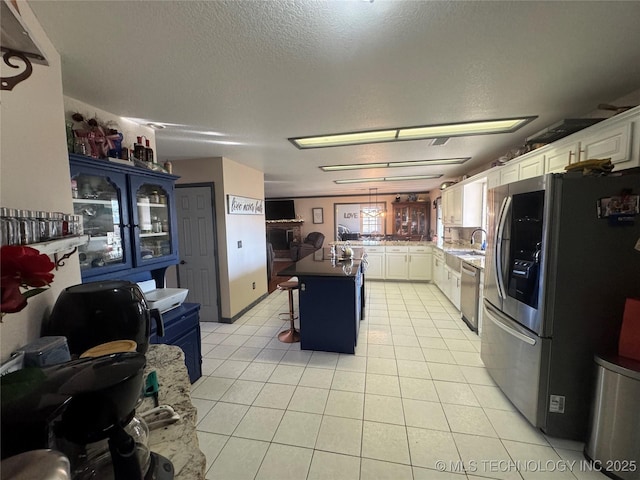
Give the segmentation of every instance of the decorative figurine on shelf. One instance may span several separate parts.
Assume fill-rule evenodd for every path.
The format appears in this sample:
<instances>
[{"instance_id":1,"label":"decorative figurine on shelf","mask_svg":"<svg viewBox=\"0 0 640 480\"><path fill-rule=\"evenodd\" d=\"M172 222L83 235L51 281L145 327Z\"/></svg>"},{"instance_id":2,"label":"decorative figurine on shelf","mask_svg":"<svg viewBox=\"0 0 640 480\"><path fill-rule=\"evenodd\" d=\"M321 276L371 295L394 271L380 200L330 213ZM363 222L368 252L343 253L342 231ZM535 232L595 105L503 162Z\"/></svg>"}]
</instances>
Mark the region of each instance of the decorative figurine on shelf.
<instances>
[{"instance_id":1,"label":"decorative figurine on shelf","mask_svg":"<svg viewBox=\"0 0 640 480\"><path fill-rule=\"evenodd\" d=\"M103 158L112 157L119 158L121 154L123 135L114 128L110 128L115 122L108 122L104 125L100 124L97 118L86 119L85 116L79 113L73 113L70 118L75 122L73 129L73 133L76 138L74 152L96 158Z\"/></svg>"},{"instance_id":2,"label":"decorative figurine on shelf","mask_svg":"<svg viewBox=\"0 0 640 480\"><path fill-rule=\"evenodd\" d=\"M400 202L401 199L400 194L396 194L395 201L396 202Z\"/></svg>"},{"instance_id":3,"label":"decorative figurine on shelf","mask_svg":"<svg viewBox=\"0 0 640 480\"><path fill-rule=\"evenodd\" d=\"M407 195L407 200L411 202L413 202L417 201L417 194L413 193Z\"/></svg>"}]
</instances>

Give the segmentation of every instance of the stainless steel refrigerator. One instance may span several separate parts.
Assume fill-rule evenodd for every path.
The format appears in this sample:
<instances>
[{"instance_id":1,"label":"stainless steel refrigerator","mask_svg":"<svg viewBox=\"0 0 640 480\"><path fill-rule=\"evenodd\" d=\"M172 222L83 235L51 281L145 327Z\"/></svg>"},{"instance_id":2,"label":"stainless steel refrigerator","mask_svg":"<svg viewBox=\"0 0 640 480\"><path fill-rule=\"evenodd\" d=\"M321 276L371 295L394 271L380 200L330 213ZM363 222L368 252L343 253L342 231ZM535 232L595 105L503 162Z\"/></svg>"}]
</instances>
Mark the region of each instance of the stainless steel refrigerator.
<instances>
[{"instance_id":1,"label":"stainless steel refrigerator","mask_svg":"<svg viewBox=\"0 0 640 480\"><path fill-rule=\"evenodd\" d=\"M490 227L485 272L481 358L496 383L516 407L532 424L551 436L585 441L587 434L595 370L594 353L616 351L626 297L640 297L640 251L636 242L640 241L640 216L637 212L640 192L640 173L626 175L599 177L587 177L577 174L550 174L502 186L489 190Z\"/></svg>"}]
</instances>

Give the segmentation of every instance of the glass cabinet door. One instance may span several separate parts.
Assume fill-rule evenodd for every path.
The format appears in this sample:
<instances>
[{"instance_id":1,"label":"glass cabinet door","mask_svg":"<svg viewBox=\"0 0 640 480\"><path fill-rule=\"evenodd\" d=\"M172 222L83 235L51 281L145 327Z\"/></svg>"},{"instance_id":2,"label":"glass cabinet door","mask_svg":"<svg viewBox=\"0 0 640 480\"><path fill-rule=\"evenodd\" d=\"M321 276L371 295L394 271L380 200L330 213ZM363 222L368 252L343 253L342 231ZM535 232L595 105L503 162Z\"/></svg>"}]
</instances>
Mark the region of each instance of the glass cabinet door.
<instances>
[{"instance_id":1,"label":"glass cabinet door","mask_svg":"<svg viewBox=\"0 0 640 480\"><path fill-rule=\"evenodd\" d=\"M394 205L394 233L397 235L404 236L409 233L408 226L409 208L405 206Z\"/></svg>"},{"instance_id":2,"label":"glass cabinet door","mask_svg":"<svg viewBox=\"0 0 640 480\"><path fill-rule=\"evenodd\" d=\"M134 205L133 214L134 220L134 242L136 246L137 264L150 263L174 254L173 236L170 207L171 184L164 183L161 181L132 179L132 197Z\"/></svg>"},{"instance_id":3,"label":"glass cabinet door","mask_svg":"<svg viewBox=\"0 0 640 480\"><path fill-rule=\"evenodd\" d=\"M129 232L122 220L127 218L127 212L122 200L122 188L127 185L124 175L104 176L94 175L77 171L71 180L74 213L82 218L83 233L89 235L90 239L88 243L77 248L81 270L84 275L107 271L120 268L131 263L130 256L127 251Z\"/></svg>"},{"instance_id":4,"label":"glass cabinet door","mask_svg":"<svg viewBox=\"0 0 640 480\"><path fill-rule=\"evenodd\" d=\"M417 206L411 208L411 230L410 234L413 236L422 236L427 234L426 229L426 208L423 206Z\"/></svg>"}]
</instances>

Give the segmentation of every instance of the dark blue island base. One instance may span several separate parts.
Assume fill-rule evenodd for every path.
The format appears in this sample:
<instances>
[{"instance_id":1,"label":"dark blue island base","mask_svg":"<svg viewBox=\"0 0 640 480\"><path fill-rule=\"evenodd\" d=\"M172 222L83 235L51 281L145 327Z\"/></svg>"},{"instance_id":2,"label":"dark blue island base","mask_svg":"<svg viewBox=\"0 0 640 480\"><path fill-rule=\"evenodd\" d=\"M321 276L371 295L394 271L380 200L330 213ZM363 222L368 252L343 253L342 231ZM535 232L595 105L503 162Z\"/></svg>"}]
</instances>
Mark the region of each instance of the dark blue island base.
<instances>
[{"instance_id":1,"label":"dark blue island base","mask_svg":"<svg viewBox=\"0 0 640 480\"><path fill-rule=\"evenodd\" d=\"M326 260L320 254L305 257L282 271L279 275L296 276L299 280L299 309L301 349L354 354L359 330L359 323L363 316L364 282L363 263L359 260L345 262Z\"/></svg>"}]
</instances>

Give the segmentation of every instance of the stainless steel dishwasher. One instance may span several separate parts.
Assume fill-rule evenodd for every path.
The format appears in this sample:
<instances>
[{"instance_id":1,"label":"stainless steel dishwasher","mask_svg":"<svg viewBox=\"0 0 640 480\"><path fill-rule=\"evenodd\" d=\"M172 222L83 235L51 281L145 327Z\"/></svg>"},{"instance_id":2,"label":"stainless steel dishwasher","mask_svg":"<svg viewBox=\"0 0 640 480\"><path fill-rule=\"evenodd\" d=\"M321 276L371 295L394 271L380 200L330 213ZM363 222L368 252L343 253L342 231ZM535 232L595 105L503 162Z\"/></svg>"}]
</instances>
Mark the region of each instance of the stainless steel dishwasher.
<instances>
[{"instance_id":1,"label":"stainless steel dishwasher","mask_svg":"<svg viewBox=\"0 0 640 480\"><path fill-rule=\"evenodd\" d=\"M474 266L464 261L461 265L461 308L462 318L472 331L477 332L478 328L478 306L480 275L480 271Z\"/></svg>"}]
</instances>

